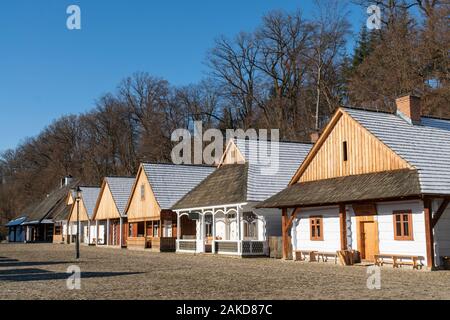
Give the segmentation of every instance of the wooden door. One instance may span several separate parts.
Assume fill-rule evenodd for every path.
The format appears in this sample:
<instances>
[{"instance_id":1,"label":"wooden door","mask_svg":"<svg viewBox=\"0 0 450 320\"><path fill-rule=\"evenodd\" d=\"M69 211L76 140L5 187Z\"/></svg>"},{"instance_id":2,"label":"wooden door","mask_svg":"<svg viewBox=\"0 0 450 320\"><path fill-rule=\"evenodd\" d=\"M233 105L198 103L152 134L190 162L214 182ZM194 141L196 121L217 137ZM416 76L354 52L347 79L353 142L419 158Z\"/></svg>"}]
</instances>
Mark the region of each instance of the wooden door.
<instances>
[{"instance_id":1,"label":"wooden door","mask_svg":"<svg viewBox=\"0 0 450 320\"><path fill-rule=\"evenodd\" d=\"M361 233L360 238L361 236L361 257L363 260L374 261L374 255L378 253L378 241L377 230L375 221L365 221L361 223L361 228L360 226Z\"/></svg>"},{"instance_id":2,"label":"wooden door","mask_svg":"<svg viewBox=\"0 0 450 320\"><path fill-rule=\"evenodd\" d=\"M127 242L129 230L129 226L127 222L125 221L123 221L122 240L122 246L127 246Z\"/></svg>"},{"instance_id":3,"label":"wooden door","mask_svg":"<svg viewBox=\"0 0 450 320\"><path fill-rule=\"evenodd\" d=\"M376 205L371 203L367 204L358 204L352 205L356 216L357 236L357 243L358 249L360 253L361 260L374 261L374 255L379 253L379 245L378 228L378 224L375 218L377 214Z\"/></svg>"}]
</instances>

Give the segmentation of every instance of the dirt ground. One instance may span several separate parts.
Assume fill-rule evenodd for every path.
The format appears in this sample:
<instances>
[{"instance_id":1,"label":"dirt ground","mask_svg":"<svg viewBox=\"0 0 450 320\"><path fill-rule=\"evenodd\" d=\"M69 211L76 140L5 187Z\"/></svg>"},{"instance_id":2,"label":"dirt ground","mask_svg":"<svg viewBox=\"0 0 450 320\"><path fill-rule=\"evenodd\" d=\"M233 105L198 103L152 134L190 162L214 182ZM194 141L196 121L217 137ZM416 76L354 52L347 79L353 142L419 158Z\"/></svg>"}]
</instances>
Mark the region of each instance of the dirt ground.
<instances>
[{"instance_id":1,"label":"dirt ground","mask_svg":"<svg viewBox=\"0 0 450 320\"><path fill-rule=\"evenodd\" d=\"M282 299L295 300L319 299L450 299L450 271L430 272L426 271L396 270L386 267L381 270L381 290L368 290L367 285L367 268L362 266L342 267L331 264L285 261L262 258L241 259L229 257L146 252L81 246L81 259L78 263L74 258L75 249L72 245L32 244L0 244L0 299L186 299L190 300L207 299L246 299L251 300ZM72 265L78 265L81 270L81 290L68 290L66 282L69 275L66 270Z\"/></svg>"}]
</instances>

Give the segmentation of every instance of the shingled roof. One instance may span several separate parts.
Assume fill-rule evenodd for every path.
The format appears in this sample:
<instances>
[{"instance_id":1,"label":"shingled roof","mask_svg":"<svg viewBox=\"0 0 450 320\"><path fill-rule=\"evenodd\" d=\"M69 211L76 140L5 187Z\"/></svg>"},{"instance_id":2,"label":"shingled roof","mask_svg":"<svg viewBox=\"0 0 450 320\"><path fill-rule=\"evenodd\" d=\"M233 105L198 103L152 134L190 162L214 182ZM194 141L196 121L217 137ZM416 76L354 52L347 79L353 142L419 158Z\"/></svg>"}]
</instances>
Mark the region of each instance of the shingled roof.
<instances>
[{"instance_id":1,"label":"shingled roof","mask_svg":"<svg viewBox=\"0 0 450 320\"><path fill-rule=\"evenodd\" d=\"M214 171L214 167L202 165L186 165L164 164L160 164L144 163L142 166L145 173L150 184L155 197L161 209L169 209L178 201Z\"/></svg>"},{"instance_id":2,"label":"shingled roof","mask_svg":"<svg viewBox=\"0 0 450 320\"><path fill-rule=\"evenodd\" d=\"M309 182L297 183L289 187L258 205L259 208L281 208L329 205L362 201L384 200L404 198L420 196L421 192L418 172L415 170L403 169L401 170L389 171L328 179Z\"/></svg>"},{"instance_id":3,"label":"shingled roof","mask_svg":"<svg viewBox=\"0 0 450 320\"><path fill-rule=\"evenodd\" d=\"M63 211L65 210L67 196L70 190L76 187L78 181L72 181L69 185L58 188L49 193L47 197L40 202L27 208L24 213L27 217L25 224L35 224L40 223L45 219L52 219Z\"/></svg>"},{"instance_id":4,"label":"shingled roof","mask_svg":"<svg viewBox=\"0 0 450 320\"><path fill-rule=\"evenodd\" d=\"M236 145L245 158L248 164L247 201L259 202L264 200L285 188L288 184L291 178L308 154L313 145L310 143L286 142L269 142L261 140L253 140L235 139ZM272 173L270 171L270 166L276 170ZM278 157L271 156L278 152ZM264 153L268 154L267 158Z\"/></svg>"},{"instance_id":5,"label":"shingled roof","mask_svg":"<svg viewBox=\"0 0 450 320\"><path fill-rule=\"evenodd\" d=\"M120 214L120 215L124 215L125 210L136 178L126 177L106 177L105 179L108 185L115 203Z\"/></svg>"},{"instance_id":6,"label":"shingled roof","mask_svg":"<svg viewBox=\"0 0 450 320\"><path fill-rule=\"evenodd\" d=\"M88 218L91 219L93 215L94 211L100 191L100 187L90 187L82 186L81 188L80 186L82 200L87 212Z\"/></svg>"},{"instance_id":7,"label":"shingled roof","mask_svg":"<svg viewBox=\"0 0 450 320\"><path fill-rule=\"evenodd\" d=\"M421 191L424 194L450 194L450 120L444 120L422 117L420 124L411 124L395 114L386 113L344 108L343 110L401 157L414 167L418 172L420 181Z\"/></svg>"},{"instance_id":8,"label":"shingled roof","mask_svg":"<svg viewBox=\"0 0 450 320\"><path fill-rule=\"evenodd\" d=\"M247 178L248 164L231 164L229 165L225 165L217 169L202 182L188 193L179 201L175 205L173 209L197 208L199 207L230 204L234 204L246 202L247 194Z\"/></svg>"}]
</instances>

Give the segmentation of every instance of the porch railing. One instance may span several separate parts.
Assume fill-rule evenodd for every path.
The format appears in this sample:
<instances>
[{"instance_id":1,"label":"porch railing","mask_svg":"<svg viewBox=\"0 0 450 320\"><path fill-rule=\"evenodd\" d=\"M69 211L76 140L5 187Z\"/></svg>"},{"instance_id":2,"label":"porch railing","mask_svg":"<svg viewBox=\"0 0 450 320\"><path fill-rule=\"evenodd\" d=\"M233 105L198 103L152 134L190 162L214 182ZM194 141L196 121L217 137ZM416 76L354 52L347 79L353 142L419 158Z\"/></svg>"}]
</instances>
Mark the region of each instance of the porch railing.
<instances>
[{"instance_id":1,"label":"porch railing","mask_svg":"<svg viewBox=\"0 0 450 320\"><path fill-rule=\"evenodd\" d=\"M266 253L267 242L265 241L264 241L245 240L241 242L241 252L243 256L261 255L265 255Z\"/></svg>"},{"instance_id":2,"label":"porch railing","mask_svg":"<svg viewBox=\"0 0 450 320\"><path fill-rule=\"evenodd\" d=\"M239 254L239 241L227 240L216 240L215 242L214 240L215 249L215 253L222 254Z\"/></svg>"}]
</instances>

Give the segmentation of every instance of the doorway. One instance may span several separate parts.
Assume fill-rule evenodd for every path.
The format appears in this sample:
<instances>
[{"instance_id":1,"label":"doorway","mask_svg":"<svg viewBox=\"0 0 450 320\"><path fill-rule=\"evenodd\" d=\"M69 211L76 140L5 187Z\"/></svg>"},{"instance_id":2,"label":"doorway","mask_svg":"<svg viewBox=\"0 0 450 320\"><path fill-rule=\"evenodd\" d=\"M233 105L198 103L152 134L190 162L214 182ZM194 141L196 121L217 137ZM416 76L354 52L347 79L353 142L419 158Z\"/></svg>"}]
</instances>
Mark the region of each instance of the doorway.
<instances>
[{"instance_id":1,"label":"doorway","mask_svg":"<svg viewBox=\"0 0 450 320\"><path fill-rule=\"evenodd\" d=\"M356 216L357 238L357 242L358 248L360 255L362 261L368 261L373 262L375 259L375 255L379 253L378 223L375 218L377 214L376 208L375 204L366 204L362 205L352 205Z\"/></svg>"}]
</instances>

